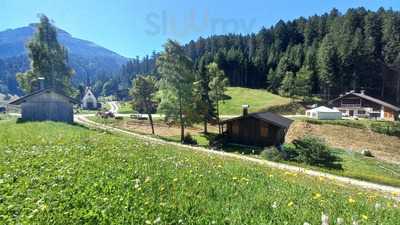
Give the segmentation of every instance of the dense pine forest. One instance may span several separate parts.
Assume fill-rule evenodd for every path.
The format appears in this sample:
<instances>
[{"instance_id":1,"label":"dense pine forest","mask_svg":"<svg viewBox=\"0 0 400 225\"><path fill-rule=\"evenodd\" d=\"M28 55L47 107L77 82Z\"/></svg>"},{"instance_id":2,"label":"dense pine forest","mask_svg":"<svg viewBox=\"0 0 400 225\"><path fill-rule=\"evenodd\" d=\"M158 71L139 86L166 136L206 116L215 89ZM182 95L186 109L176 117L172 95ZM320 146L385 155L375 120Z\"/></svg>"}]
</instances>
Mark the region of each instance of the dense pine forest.
<instances>
[{"instance_id":1,"label":"dense pine forest","mask_svg":"<svg viewBox=\"0 0 400 225\"><path fill-rule=\"evenodd\" d=\"M281 21L269 28L262 28L257 34L241 35L235 34L212 36L187 43L184 47L187 54L194 62L199 73L203 72L206 65L214 60L228 77L231 86L238 86L256 88L265 88L283 95L296 95L305 96L318 94L327 99L332 98L346 91L364 89L370 94L400 104L400 98L399 67L400 63L400 13L391 9L387 10L382 8L375 12L360 8L349 10L343 14L335 9L328 13L313 16L306 18L301 17L291 21ZM136 74L143 73L154 73L155 59L158 56L154 53L152 57L146 57L142 60L134 59L127 64L114 82L114 86L118 86L118 79L120 88Z\"/></svg>"}]
</instances>

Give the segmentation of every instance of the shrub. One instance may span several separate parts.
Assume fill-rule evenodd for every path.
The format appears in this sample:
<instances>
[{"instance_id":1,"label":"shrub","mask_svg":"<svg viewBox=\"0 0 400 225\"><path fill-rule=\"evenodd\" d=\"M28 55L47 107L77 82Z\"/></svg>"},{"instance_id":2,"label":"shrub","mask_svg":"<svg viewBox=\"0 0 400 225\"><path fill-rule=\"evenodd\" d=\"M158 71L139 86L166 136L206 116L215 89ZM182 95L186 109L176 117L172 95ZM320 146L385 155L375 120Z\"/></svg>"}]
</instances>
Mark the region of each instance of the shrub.
<instances>
[{"instance_id":1,"label":"shrub","mask_svg":"<svg viewBox=\"0 0 400 225\"><path fill-rule=\"evenodd\" d=\"M374 122L370 124L370 129L375 132L387 135L400 137L400 123L398 122Z\"/></svg>"},{"instance_id":2,"label":"shrub","mask_svg":"<svg viewBox=\"0 0 400 225\"><path fill-rule=\"evenodd\" d=\"M268 147L270 148L266 148L260 153L261 157L267 160L278 162L284 160L285 158L283 152L280 152L277 148L273 147Z\"/></svg>"},{"instance_id":3,"label":"shrub","mask_svg":"<svg viewBox=\"0 0 400 225\"><path fill-rule=\"evenodd\" d=\"M294 140L293 143L295 150L297 154L296 161L301 162L312 165L316 165L330 167L338 167L337 163L339 160L339 158L333 155L330 151L329 147L325 144L324 140L317 137L310 136L306 136L301 139Z\"/></svg>"},{"instance_id":4,"label":"shrub","mask_svg":"<svg viewBox=\"0 0 400 225\"><path fill-rule=\"evenodd\" d=\"M197 141L192 137L190 133L188 133L184 136L183 143L186 144L193 145L197 145Z\"/></svg>"},{"instance_id":5,"label":"shrub","mask_svg":"<svg viewBox=\"0 0 400 225\"><path fill-rule=\"evenodd\" d=\"M308 123L320 125L326 124L343 126L348 127L360 129L365 129L367 128L363 123L355 121L347 120L324 120L308 119L304 119L303 121Z\"/></svg>"}]
</instances>

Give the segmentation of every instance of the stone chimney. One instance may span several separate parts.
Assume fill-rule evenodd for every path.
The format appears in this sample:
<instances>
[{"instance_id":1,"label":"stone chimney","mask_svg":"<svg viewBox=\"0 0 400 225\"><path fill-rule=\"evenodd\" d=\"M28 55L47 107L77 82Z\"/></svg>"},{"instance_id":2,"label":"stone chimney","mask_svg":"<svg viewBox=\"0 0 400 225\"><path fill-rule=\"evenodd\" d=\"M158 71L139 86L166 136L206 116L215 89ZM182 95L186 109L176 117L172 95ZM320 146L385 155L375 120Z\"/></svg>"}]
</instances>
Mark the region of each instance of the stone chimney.
<instances>
[{"instance_id":1,"label":"stone chimney","mask_svg":"<svg viewBox=\"0 0 400 225\"><path fill-rule=\"evenodd\" d=\"M243 112L243 116L247 116L248 114L249 105L242 105Z\"/></svg>"}]
</instances>

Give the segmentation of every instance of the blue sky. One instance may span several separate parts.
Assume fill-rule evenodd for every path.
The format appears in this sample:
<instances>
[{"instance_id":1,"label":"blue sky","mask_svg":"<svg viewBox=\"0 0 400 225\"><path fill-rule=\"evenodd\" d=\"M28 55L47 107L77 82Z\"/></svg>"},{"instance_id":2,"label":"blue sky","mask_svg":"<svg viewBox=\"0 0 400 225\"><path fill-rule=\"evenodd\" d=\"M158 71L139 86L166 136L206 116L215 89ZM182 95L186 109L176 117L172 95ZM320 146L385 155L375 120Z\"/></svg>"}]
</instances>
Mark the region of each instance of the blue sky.
<instances>
[{"instance_id":1,"label":"blue sky","mask_svg":"<svg viewBox=\"0 0 400 225\"><path fill-rule=\"evenodd\" d=\"M164 43L168 37L185 43L192 39L196 39L200 36L208 36L212 34L257 32L262 26L269 27L281 19L288 20L303 16L307 16L329 12L334 6L343 12L349 8L362 6L368 9L375 10L382 6L386 8L400 9L400 0L305 0L301 1L285 0L272 1L264 0L229 1L225 0L180 1L164 0L144 0L138 1L130 0L0 0L0 30L25 26L30 23L38 21L37 14L44 13L54 21L55 25L69 32L75 37L92 41L127 57L143 56L150 53L154 50L161 50Z\"/></svg>"}]
</instances>

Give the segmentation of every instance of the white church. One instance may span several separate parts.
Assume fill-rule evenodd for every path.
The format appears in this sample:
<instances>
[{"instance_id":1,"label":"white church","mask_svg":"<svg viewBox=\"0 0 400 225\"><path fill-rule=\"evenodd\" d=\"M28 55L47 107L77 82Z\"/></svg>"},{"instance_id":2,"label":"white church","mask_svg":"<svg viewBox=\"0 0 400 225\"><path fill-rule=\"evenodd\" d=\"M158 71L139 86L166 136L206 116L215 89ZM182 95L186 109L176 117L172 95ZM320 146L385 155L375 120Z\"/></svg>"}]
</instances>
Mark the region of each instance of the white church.
<instances>
[{"instance_id":1,"label":"white church","mask_svg":"<svg viewBox=\"0 0 400 225\"><path fill-rule=\"evenodd\" d=\"M84 97L83 97L81 101L82 103L82 109L87 110L94 110L98 109L100 104L99 105L97 99L91 90L90 86L89 88L88 86L85 91Z\"/></svg>"}]
</instances>

